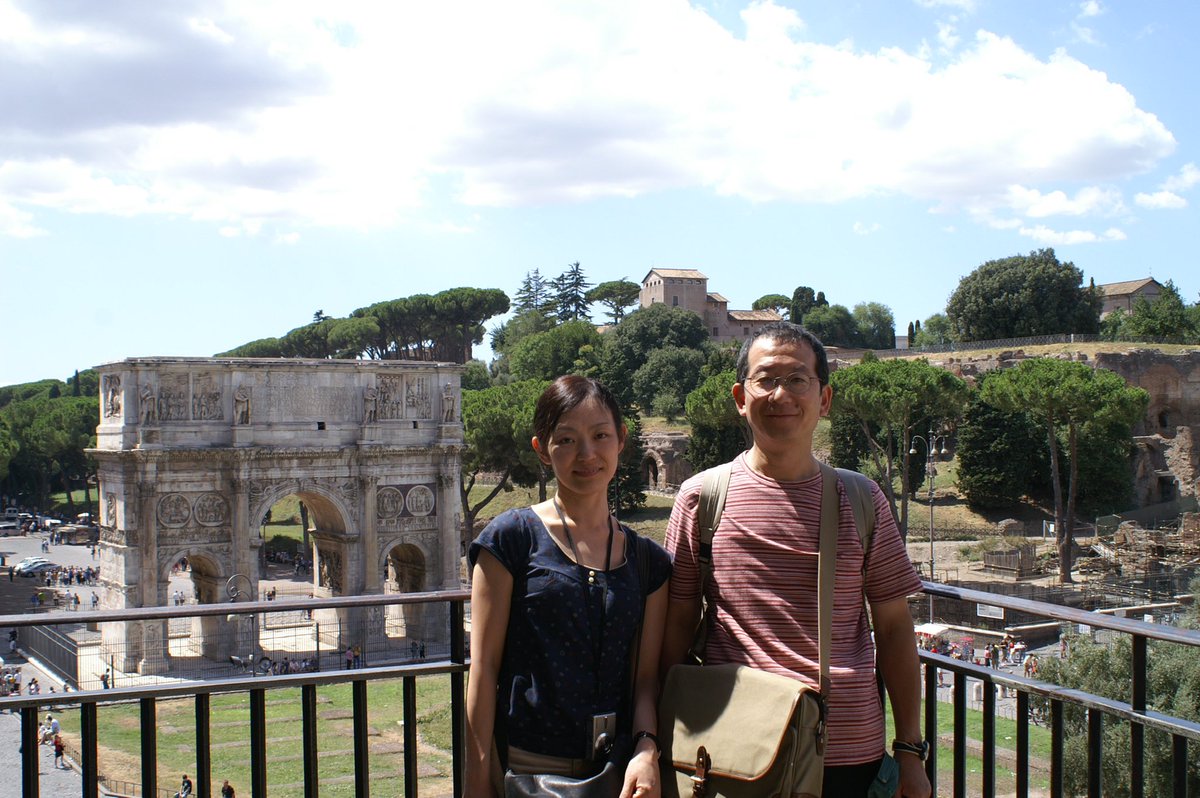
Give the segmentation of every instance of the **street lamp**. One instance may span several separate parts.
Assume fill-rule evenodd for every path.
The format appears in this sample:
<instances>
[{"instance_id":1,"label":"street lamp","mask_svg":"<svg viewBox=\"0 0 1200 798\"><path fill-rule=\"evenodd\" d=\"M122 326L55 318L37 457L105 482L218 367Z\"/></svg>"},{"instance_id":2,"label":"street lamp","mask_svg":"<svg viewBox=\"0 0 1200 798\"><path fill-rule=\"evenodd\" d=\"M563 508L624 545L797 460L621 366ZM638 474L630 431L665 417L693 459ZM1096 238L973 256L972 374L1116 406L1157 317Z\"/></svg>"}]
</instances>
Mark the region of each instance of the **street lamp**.
<instances>
[{"instance_id":1,"label":"street lamp","mask_svg":"<svg viewBox=\"0 0 1200 798\"><path fill-rule=\"evenodd\" d=\"M926 474L929 479L929 549L930 581L934 580L935 555L934 550L934 478L936 474L935 457L939 455L944 456L949 453L945 446L947 435L935 435L935 430L932 420L927 436L915 435L911 437L909 456L917 454L915 443L920 440L925 447L927 455ZM933 606L933 595L929 594L929 620L932 624L934 619ZM938 452L938 443L940 439L942 447Z\"/></svg>"}]
</instances>

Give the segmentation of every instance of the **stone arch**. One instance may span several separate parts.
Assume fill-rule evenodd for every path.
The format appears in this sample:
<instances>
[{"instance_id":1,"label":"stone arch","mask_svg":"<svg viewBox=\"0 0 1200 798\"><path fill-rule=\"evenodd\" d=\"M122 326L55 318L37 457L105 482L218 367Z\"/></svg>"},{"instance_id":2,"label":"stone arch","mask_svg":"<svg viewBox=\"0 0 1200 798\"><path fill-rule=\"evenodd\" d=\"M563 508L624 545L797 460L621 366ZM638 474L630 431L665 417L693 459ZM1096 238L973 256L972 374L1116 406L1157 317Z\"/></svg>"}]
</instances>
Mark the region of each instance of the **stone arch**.
<instances>
[{"instance_id":1,"label":"stone arch","mask_svg":"<svg viewBox=\"0 0 1200 798\"><path fill-rule=\"evenodd\" d=\"M660 453L650 448L645 453L642 464L643 483L650 489L660 490L665 488L666 467Z\"/></svg>"},{"instance_id":2,"label":"stone arch","mask_svg":"<svg viewBox=\"0 0 1200 798\"><path fill-rule=\"evenodd\" d=\"M430 558L419 544L411 542L399 542L393 545L384 547L380 557L381 582L384 594L422 592L430 589ZM404 644L420 646L429 632L425 627L426 618L423 605L392 605L387 608L387 635L392 638L405 638Z\"/></svg>"}]
</instances>

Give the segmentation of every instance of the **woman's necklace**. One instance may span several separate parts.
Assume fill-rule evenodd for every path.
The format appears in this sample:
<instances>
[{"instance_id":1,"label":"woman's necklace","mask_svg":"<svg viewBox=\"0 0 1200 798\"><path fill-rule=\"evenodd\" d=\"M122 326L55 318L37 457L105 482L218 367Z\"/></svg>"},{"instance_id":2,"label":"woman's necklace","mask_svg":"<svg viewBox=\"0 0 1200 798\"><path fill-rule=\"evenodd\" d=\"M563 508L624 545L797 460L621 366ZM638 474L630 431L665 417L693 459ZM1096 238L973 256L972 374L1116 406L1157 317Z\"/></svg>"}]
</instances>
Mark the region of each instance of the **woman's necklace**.
<instances>
[{"instance_id":1,"label":"woman's necklace","mask_svg":"<svg viewBox=\"0 0 1200 798\"><path fill-rule=\"evenodd\" d=\"M555 496L552 501L559 518L576 564L585 567L581 561L577 548L561 505ZM604 571L608 571L611 564L611 555L614 535L611 514L608 518L608 535ZM594 585L596 581L596 573L595 569L588 567L588 583Z\"/></svg>"}]
</instances>

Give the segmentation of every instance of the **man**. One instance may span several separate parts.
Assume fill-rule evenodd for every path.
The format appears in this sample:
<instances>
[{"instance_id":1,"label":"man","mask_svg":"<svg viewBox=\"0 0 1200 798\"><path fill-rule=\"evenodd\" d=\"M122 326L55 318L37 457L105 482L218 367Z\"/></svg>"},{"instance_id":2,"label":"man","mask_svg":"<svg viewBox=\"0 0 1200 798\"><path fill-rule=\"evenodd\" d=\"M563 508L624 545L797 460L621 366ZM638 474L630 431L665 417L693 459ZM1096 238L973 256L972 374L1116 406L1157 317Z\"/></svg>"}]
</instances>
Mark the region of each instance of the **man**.
<instances>
[{"instance_id":1,"label":"man","mask_svg":"<svg viewBox=\"0 0 1200 798\"><path fill-rule=\"evenodd\" d=\"M178 793L176 793L175 798L188 798L192 795L193 789L193 782L188 778L187 774L182 774L181 787Z\"/></svg>"},{"instance_id":2,"label":"man","mask_svg":"<svg viewBox=\"0 0 1200 798\"><path fill-rule=\"evenodd\" d=\"M787 675L816 687L818 674L816 581L820 517L821 477L811 444L817 421L828 413L832 399L825 349L816 337L797 325L782 322L766 326L741 347L732 398L755 436L753 446L735 460L723 513L713 539L711 573L705 590L710 616L705 660L712 664L732 662ZM927 798L931 789L923 767L924 749L919 716L920 686L916 642L906 597L921 587L881 491L873 487L876 522L869 551L864 554L844 487L839 484L840 516L831 655L832 686L829 694L824 796L866 796L884 755L884 721L875 681L876 660L891 701L895 730L894 750L900 766L900 797ZM697 514L701 476L686 481L676 499L667 533L667 547L675 558L662 660L665 668L684 659L700 617L700 577ZM874 620L874 652L863 601L864 595Z\"/></svg>"}]
</instances>

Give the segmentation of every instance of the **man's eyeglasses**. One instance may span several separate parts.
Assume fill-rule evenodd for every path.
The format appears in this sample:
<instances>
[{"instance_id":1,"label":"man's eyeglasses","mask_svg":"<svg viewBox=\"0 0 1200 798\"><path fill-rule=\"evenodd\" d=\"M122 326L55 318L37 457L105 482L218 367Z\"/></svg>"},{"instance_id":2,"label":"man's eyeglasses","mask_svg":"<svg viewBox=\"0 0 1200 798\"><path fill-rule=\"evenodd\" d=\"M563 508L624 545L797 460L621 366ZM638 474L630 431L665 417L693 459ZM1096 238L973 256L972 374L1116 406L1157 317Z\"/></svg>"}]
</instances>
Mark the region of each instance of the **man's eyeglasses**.
<instances>
[{"instance_id":1,"label":"man's eyeglasses","mask_svg":"<svg viewBox=\"0 0 1200 798\"><path fill-rule=\"evenodd\" d=\"M762 376L746 380L746 384L752 387L755 393L762 395L773 393L778 387L783 386L790 394L801 395L807 392L812 385L818 381L815 377L802 372L794 372L785 376L778 377Z\"/></svg>"}]
</instances>

